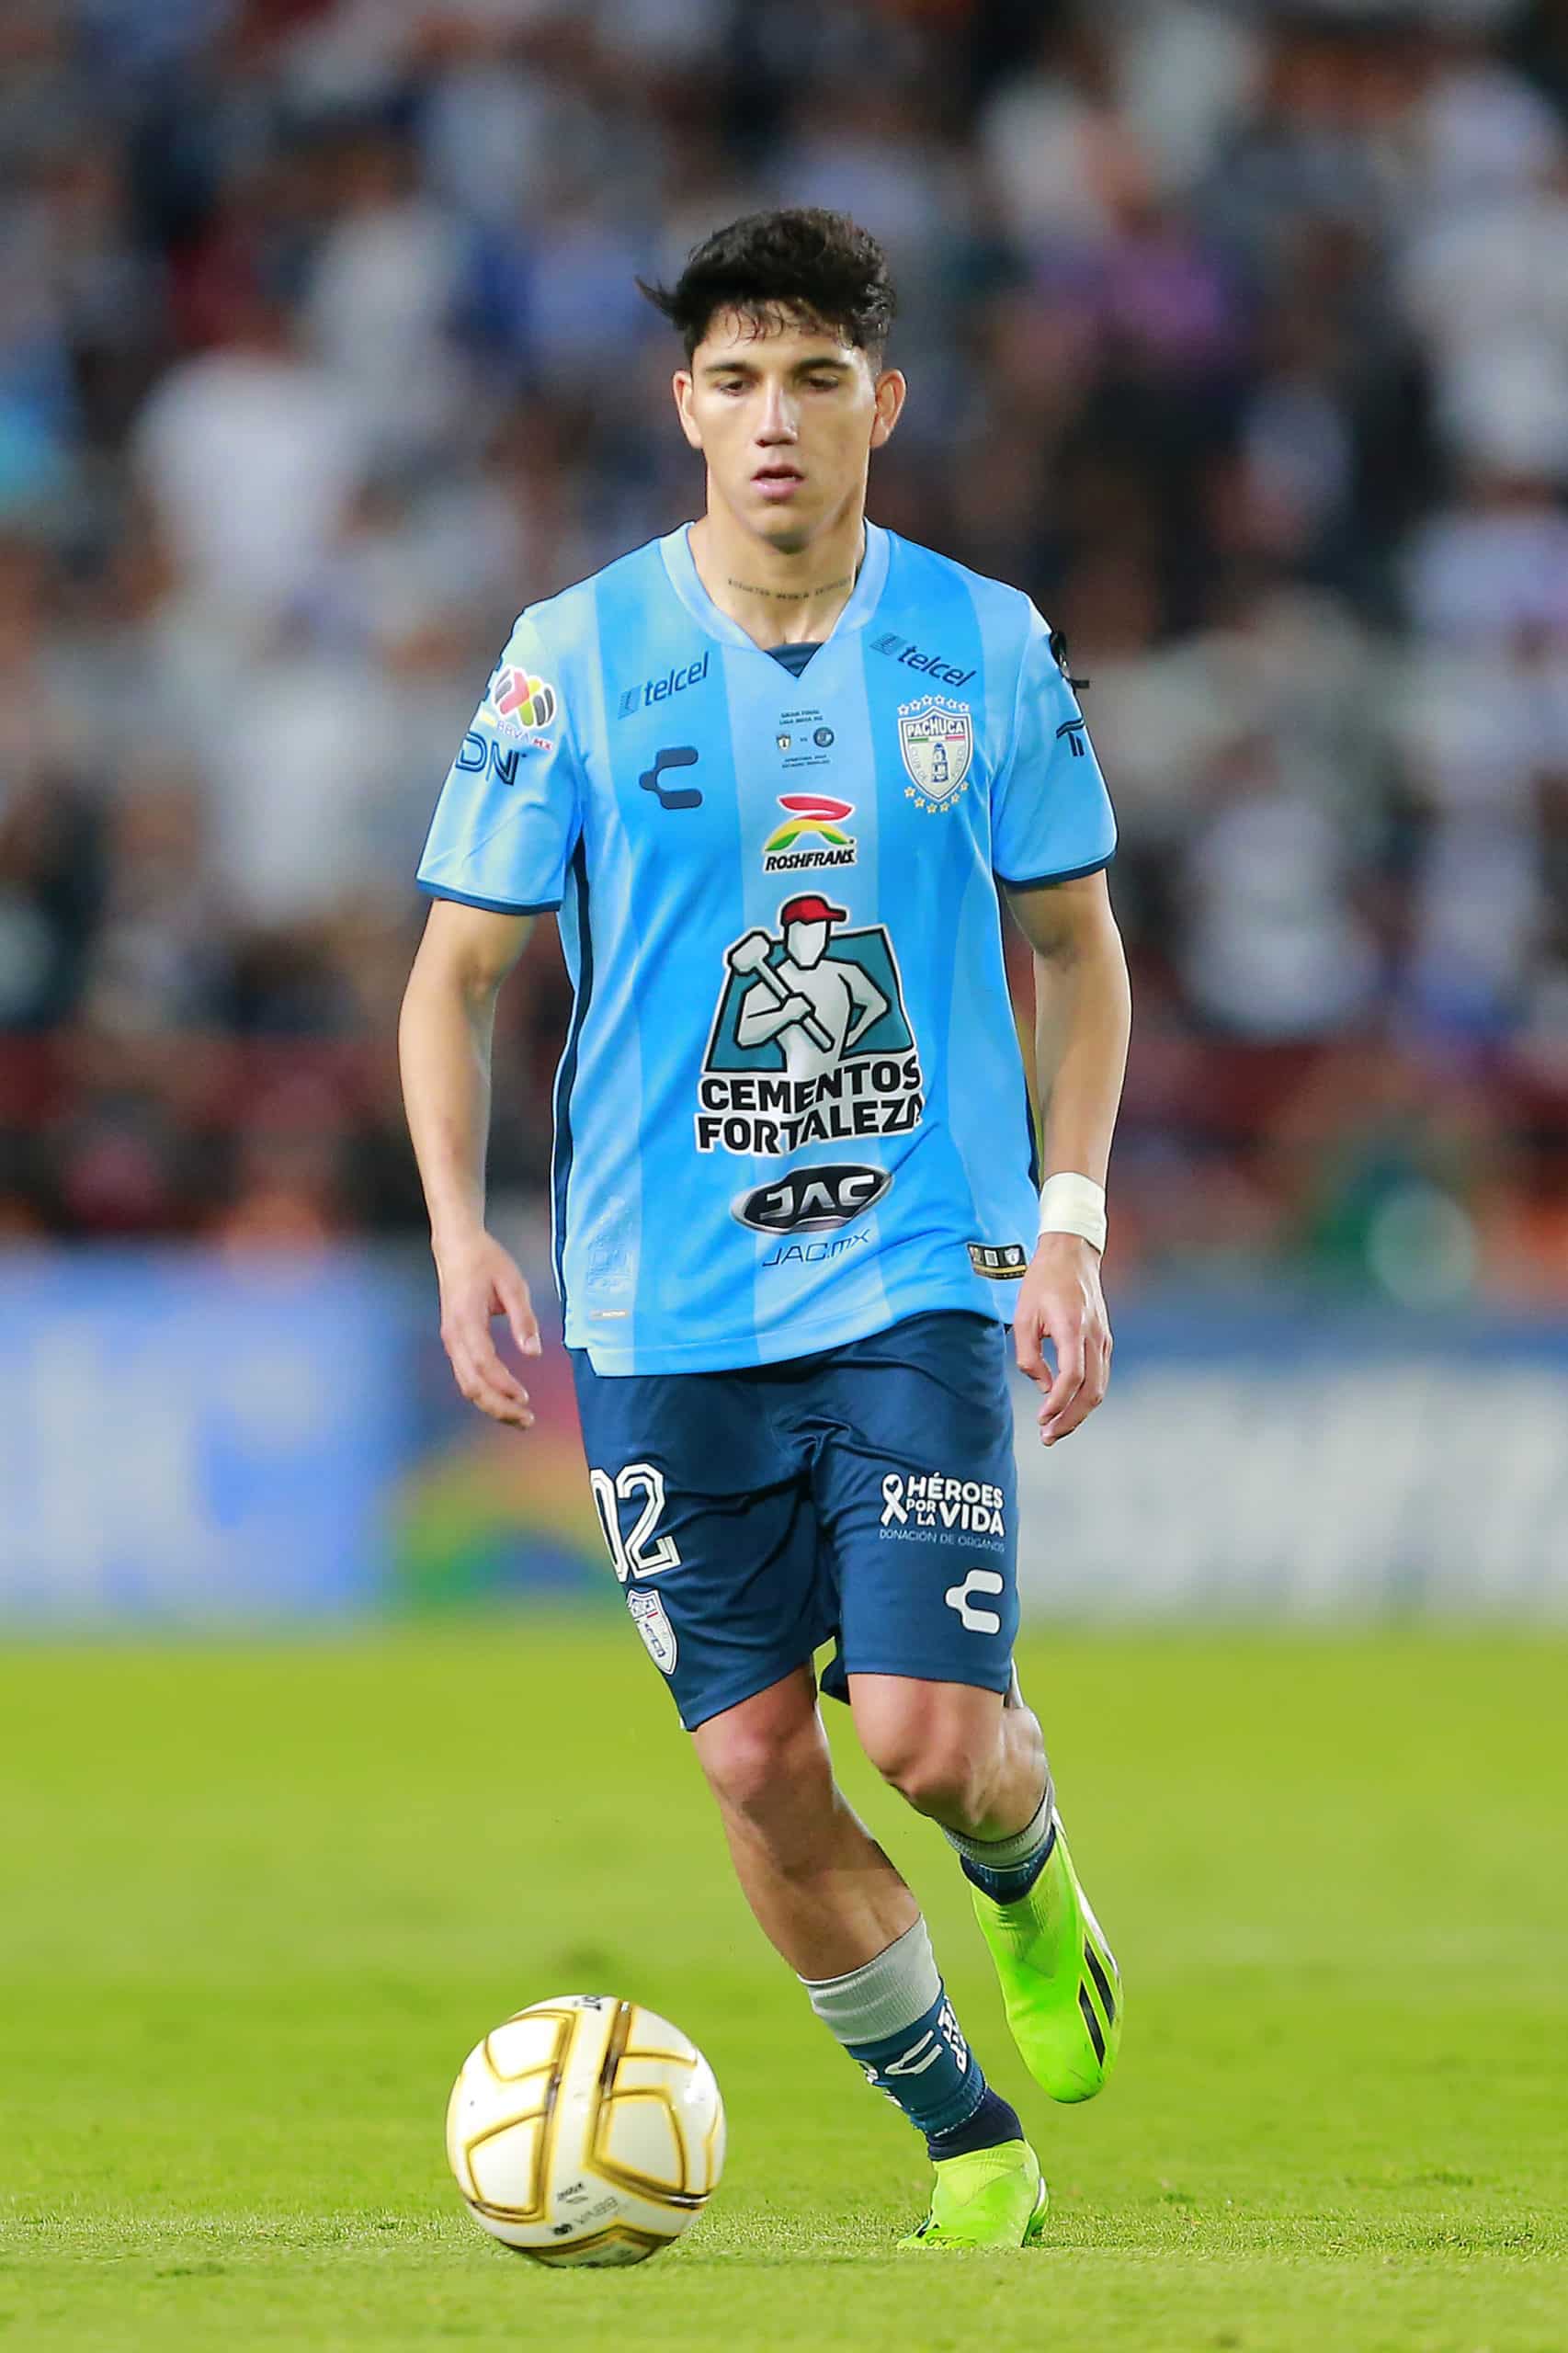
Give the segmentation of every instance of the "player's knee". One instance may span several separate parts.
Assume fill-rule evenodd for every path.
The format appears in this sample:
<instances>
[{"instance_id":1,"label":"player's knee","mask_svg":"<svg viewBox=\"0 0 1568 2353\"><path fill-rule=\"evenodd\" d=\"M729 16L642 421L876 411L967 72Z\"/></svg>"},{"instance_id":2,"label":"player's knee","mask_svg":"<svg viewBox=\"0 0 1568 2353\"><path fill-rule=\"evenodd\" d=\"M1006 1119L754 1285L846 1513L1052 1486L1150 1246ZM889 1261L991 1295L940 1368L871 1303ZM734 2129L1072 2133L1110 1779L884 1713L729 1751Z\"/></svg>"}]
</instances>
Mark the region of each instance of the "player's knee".
<instances>
[{"instance_id":1,"label":"player's knee","mask_svg":"<svg viewBox=\"0 0 1568 2353\"><path fill-rule=\"evenodd\" d=\"M981 1817L985 1809L987 1767L962 1740L938 1733L928 1732L902 1740L893 1737L881 1743L871 1759L882 1776L916 1812L959 1828Z\"/></svg>"},{"instance_id":2,"label":"player's knee","mask_svg":"<svg viewBox=\"0 0 1568 2353\"><path fill-rule=\"evenodd\" d=\"M726 1809L752 1819L764 1813L787 1768L789 1743L778 1743L744 1729L727 1734L704 1756L704 1769L710 1787Z\"/></svg>"},{"instance_id":3,"label":"player's knee","mask_svg":"<svg viewBox=\"0 0 1568 2353\"><path fill-rule=\"evenodd\" d=\"M805 1719L746 1707L703 1727L699 1745L704 1774L723 1808L762 1832L781 1819L794 1815L820 1784L825 1791L830 1779L820 1725L812 1715Z\"/></svg>"}]
</instances>

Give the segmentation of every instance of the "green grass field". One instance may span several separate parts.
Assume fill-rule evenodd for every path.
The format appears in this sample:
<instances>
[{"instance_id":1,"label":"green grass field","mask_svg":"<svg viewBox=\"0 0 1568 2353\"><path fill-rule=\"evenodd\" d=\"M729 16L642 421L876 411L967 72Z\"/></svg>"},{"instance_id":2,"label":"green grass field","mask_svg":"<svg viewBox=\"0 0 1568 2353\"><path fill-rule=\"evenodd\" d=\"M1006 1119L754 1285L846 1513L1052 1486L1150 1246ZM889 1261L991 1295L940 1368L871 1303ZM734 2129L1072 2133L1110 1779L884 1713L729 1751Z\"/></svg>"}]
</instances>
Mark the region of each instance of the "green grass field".
<instances>
[{"instance_id":1,"label":"green grass field","mask_svg":"<svg viewBox=\"0 0 1568 2353\"><path fill-rule=\"evenodd\" d=\"M8 1773L0 1803L0 2339L19 2348L1093 2348L1093 2353L1560 2353L1568 2343L1568 1883L1562 1715L1568 1643L1492 1636L1035 1638L1021 1666L1048 1725L1076 1857L1125 1971L1130 2015L1120 2075L1093 2108L1058 2110L1021 2077L949 1854L859 1769L834 1710L847 1779L924 1897L951 1990L991 2074L1023 2108L1054 2190L1047 2245L1026 2256L937 2259L889 2251L921 2210L926 2168L915 2136L827 2040L742 1910L674 1712L629 1628L533 1619L290 1648L13 1648L0 1658ZM731 2169L712 2209L675 2252L627 2272L548 2273L494 2247L460 2211L444 2169L440 2123L450 2075L477 2034L517 2006L562 1990L623 1990L674 2016L710 2052L728 2097Z\"/></svg>"}]
</instances>

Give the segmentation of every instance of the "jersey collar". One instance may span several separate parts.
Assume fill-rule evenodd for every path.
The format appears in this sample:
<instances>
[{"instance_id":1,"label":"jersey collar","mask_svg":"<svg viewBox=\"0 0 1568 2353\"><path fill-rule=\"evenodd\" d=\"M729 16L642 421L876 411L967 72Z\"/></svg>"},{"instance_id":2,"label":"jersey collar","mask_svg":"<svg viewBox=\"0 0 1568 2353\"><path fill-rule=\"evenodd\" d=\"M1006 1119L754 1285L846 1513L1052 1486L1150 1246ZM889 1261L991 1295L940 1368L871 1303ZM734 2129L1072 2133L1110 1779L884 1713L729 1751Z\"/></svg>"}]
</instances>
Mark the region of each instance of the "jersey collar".
<instances>
[{"instance_id":1,"label":"jersey collar","mask_svg":"<svg viewBox=\"0 0 1568 2353\"><path fill-rule=\"evenodd\" d=\"M703 631L723 642L772 659L772 655L716 606L700 580L689 545L690 523L680 526L658 542L669 580L683 603ZM880 602L890 565L891 534L867 519L865 556L854 589L824 644L865 625Z\"/></svg>"}]
</instances>

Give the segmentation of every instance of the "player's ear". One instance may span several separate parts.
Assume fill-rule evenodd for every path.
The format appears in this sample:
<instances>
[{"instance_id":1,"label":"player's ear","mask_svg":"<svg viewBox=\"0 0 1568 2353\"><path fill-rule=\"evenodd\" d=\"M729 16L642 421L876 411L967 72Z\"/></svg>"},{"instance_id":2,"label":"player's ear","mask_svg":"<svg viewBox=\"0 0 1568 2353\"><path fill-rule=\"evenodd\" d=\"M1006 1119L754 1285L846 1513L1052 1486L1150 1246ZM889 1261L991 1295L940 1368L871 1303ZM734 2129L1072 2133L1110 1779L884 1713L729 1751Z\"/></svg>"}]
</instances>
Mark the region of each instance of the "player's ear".
<instances>
[{"instance_id":1,"label":"player's ear","mask_svg":"<svg viewBox=\"0 0 1568 2353\"><path fill-rule=\"evenodd\" d=\"M902 411L907 390L906 381L899 369L887 369L879 376L875 388L876 413L869 446L874 449L882 446L891 438Z\"/></svg>"},{"instance_id":2,"label":"player's ear","mask_svg":"<svg viewBox=\"0 0 1568 2353\"><path fill-rule=\"evenodd\" d=\"M693 379L688 370L676 371L672 381L672 389L683 434L691 448L699 451L702 447L700 433L692 413Z\"/></svg>"}]
</instances>

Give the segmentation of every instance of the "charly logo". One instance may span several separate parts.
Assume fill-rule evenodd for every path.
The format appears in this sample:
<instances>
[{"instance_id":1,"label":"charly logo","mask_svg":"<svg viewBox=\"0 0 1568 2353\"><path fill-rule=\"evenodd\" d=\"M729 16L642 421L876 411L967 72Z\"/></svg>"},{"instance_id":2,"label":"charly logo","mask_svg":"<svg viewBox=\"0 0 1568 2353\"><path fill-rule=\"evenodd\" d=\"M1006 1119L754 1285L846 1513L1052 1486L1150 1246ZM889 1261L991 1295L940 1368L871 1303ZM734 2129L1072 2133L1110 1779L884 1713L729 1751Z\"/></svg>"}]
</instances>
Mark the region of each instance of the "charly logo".
<instances>
[{"instance_id":1,"label":"charly logo","mask_svg":"<svg viewBox=\"0 0 1568 2353\"><path fill-rule=\"evenodd\" d=\"M854 837L842 829L854 812L854 804L824 795L793 793L778 795L778 805L786 813L785 819L767 838L763 847L763 861L766 873L850 866L856 862L857 851Z\"/></svg>"},{"instance_id":2,"label":"charly logo","mask_svg":"<svg viewBox=\"0 0 1568 2353\"><path fill-rule=\"evenodd\" d=\"M926 696L899 707L899 737L902 758L912 781L905 795L929 813L950 806L963 790L972 759L973 733L970 708L943 697Z\"/></svg>"},{"instance_id":3,"label":"charly logo","mask_svg":"<svg viewBox=\"0 0 1568 2353\"><path fill-rule=\"evenodd\" d=\"M946 1605L958 1613L965 1630L987 1635L995 1635L1001 1631L1002 1620L998 1611L976 1606L973 1597L977 1594L994 1597L1000 1597L1005 1590L1005 1579L999 1572L981 1567L970 1569L961 1584L950 1587L943 1594Z\"/></svg>"},{"instance_id":4,"label":"charly logo","mask_svg":"<svg viewBox=\"0 0 1568 2353\"><path fill-rule=\"evenodd\" d=\"M701 806L703 796L700 788L666 786L661 779L667 771L693 767L699 762L697 748L687 745L661 748L655 754L652 767L641 775L639 780L642 790L654 793L664 810L684 810Z\"/></svg>"},{"instance_id":5,"label":"charly logo","mask_svg":"<svg viewBox=\"0 0 1568 2353\"><path fill-rule=\"evenodd\" d=\"M698 1150L779 1157L805 1145L911 1131L924 1112L923 1074L891 937L881 925L841 930L848 912L811 892L786 900L779 911L778 935L759 928L745 933L724 951L726 969L704 1059L695 1125Z\"/></svg>"},{"instance_id":6,"label":"charly logo","mask_svg":"<svg viewBox=\"0 0 1568 2353\"><path fill-rule=\"evenodd\" d=\"M827 1164L794 1170L738 1198L732 1204L732 1213L740 1222L766 1233L817 1233L841 1227L861 1215L884 1196L893 1181L892 1171L857 1164Z\"/></svg>"}]
</instances>

